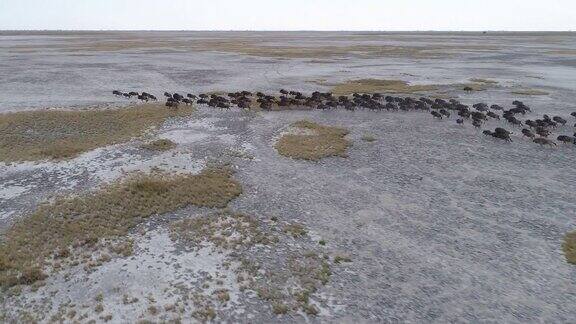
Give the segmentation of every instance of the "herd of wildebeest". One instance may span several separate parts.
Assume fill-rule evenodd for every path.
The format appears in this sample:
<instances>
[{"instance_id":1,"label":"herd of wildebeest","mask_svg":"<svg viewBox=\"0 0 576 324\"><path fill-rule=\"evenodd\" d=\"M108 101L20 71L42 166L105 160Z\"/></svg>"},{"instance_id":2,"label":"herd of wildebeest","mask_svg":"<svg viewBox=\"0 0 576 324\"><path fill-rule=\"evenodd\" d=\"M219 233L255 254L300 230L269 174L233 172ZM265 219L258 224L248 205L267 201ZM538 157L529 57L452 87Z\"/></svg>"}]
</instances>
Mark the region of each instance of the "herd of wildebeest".
<instances>
[{"instance_id":1,"label":"herd of wildebeest","mask_svg":"<svg viewBox=\"0 0 576 324\"><path fill-rule=\"evenodd\" d=\"M282 89L278 95L270 95L259 92L244 91L229 93L225 95L213 93L196 95L189 93L184 96L177 93L164 92L166 100L165 106L170 108L177 109L179 105L190 105L195 104L224 109L229 109L235 107L243 109L259 108L263 110L276 110L300 108L327 110L341 108L351 111L358 109L368 109L374 111L397 111L428 111L435 119L449 119L453 114L457 114L456 122L462 125L469 121L475 128L481 128L488 119L498 120L503 119L512 127L522 127L521 134L538 144L556 146L556 142L550 139L554 130L561 130L566 131L568 121L564 117L543 115L542 118L520 120L519 117L531 112L531 108L519 100L512 103L513 108L507 109L499 105L489 105L485 103L477 103L471 107L453 99L448 100L438 99L386 96L378 93L370 94L363 94L355 93L350 96L335 96L329 92L313 92L309 97L297 91L289 91ZM155 96L145 92L133 92L125 93L115 89L114 95L127 98L136 98L145 102L158 100ZM498 127L493 130L484 130L482 134L511 142L511 132L502 127ZM576 144L576 133L569 135L558 135L555 140L568 144ZM572 112L571 116L576 118L576 112Z\"/></svg>"}]
</instances>

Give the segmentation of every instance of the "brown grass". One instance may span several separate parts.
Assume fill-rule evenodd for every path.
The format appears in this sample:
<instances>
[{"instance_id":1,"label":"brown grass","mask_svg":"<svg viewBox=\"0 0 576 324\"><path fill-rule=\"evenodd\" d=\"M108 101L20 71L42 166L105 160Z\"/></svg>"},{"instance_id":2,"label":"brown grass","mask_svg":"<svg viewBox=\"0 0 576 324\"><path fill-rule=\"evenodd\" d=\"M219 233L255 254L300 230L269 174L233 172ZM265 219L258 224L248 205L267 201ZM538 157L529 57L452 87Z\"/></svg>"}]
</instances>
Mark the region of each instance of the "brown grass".
<instances>
[{"instance_id":1,"label":"brown grass","mask_svg":"<svg viewBox=\"0 0 576 324\"><path fill-rule=\"evenodd\" d=\"M492 84L498 84L498 81L488 79L478 78L473 78L469 80L474 83Z\"/></svg>"},{"instance_id":2,"label":"brown grass","mask_svg":"<svg viewBox=\"0 0 576 324\"><path fill-rule=\"evenodd\" d=\"M331 90L333 94L337 96L344 95L349 95L355 93L397 93L408 94L426 92L437 90L437 86L431 85L409 85L409 83L405 81L399 80L366 79L365 79L358 80L354 80L335 85Z\"/></svg>"},{"instance_id":3,"label":"brown grass","mask_svg":"<svg viewBox=\"0 0 576 324\"><path fill-rule=\"evenodd\" d=\"M300 159L316 161L326 157L335 156L346 157L346 151L350 144L345 138L348 133L347 129L320 125L312 122L303 120L297 122L292 125L294 129L309 133L299 134L284 134L278 141L275 147L281 155L296 159Z\"/></svg>"},{"instance_id":4,"label":"brown grass","mask_svg":"<svg viewBox=\"0 0 576 324\"><path fill-rule=\"evenodd\" d=\"M127 108L72 111L42 110L0 114L0 161L15 161L72 158L81 153L100 147L123 142L140 135L152 127L161 125L167 118L190 115L194 108L184 107L174 110L155 104L147 104Z\"/></svg>"},{"instance_id":5,"label":"brown grass","mask_svg":"<svg viewBox=\"0 0 576 324\"><path fill-rule=\"evenodd\" d=\"M567 233L564 239L562 246L567 262L571 263L576 265L576 231L568 233Z\"/></svg>"},{"instance_id":6,"label":"brown grass","mask_svg":"<svg viewBox=\"0 0 576 324\"><path fill-rule=\"evenodd\" d=\"M549 95L549 93L545 91L533 89L522 89L518 90L515 90L510 93L520 95L534 96L538 96Z\"/></svg>"},{"instance_id":7,"label":"brown grass","mask_svg":"<svg viewBox=\"0 0 576 324\"><path fill-rule=\"evenodd\" d=\"M172 149L176 147L178 145L172 141L168 139L160 139L148 143L143 145L142 147L149 150L156 151L167 151Z\"/></svg>"},{"instance_id":8,"label":"brown grass","mask_svg":"<svg viewBox=\"0 0 576 324\"><path fill-rule=\"evenodd\" d=\"M362 135L362 140L368 142L372 142L376 141L376 138L374 136L370 135L364 135L363 137Z\"/></svg>"},{"instance_id":9,"label":"brown grass","mask_svg":"<svg viewBox=\"0 0 576 324\"><path fill-rule=\"evenodd\" d=\"M188 205L223 208L242 192L240 184L233 180L231 171L227 169L208 169L197 175L174 175L161 173L153 174L140 174L121 182L115 183L95 192L72 198L60 198L52 203L43 205L30 215L17 222L5 233L4 240L0 245L0 285L8 286L18 283L27 284L41 276L33 271L30 276L26 275L30 269L40 269L45 264L45 260L55 254L62 255L61 251L77 246L92 244L102 239L124 236L128 231L151 215L169 212Z\"/></svg>"},{"instance_id":10,"label":"brown grass","mask_svg":"<svg viewBox=\"0 0 576 324\"><path fill-rule=\"evenodd\" d=\"M175 241L185 242L195 247L199 247L205 242L210 242L219 248L226 249L237 249L242 246L250 246L254 244L270 244L274 242L275 238L264 233L259 227L257 220L247 215L223 213L223 214L187 219L173 223L171 227L171 238Z\"/></svg>"},{"instance_id":11,"label":"brown grass","mask_svg":"<svg viewBox=\"0 0 576 324\"><path fill-rule=\"evenodd\" d=\"M219 42L218 44L212 43L207 43L204 48L215 51L234 52L252 56L280 58L305 58L314 59L332 57L340 57L353 55L355 56L378 57L429 57L437 54L422 47L377 46L364 45L348 46L321 46L313 47L291 46L273 46L257 44L241 43L225 43Z\"/></svg>"}]
</instances>

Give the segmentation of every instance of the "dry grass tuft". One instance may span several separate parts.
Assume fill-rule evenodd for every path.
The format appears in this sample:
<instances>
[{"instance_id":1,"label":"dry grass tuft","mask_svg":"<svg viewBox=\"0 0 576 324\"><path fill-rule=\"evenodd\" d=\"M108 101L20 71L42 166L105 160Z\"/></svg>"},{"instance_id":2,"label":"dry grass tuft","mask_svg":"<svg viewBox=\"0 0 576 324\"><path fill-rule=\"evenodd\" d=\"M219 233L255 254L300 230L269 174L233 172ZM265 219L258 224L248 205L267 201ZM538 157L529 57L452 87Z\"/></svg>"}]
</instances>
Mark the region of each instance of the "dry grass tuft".
<instances>
[{"instance_id":1,"label":"dry grass tuft","mask_svg":"<svg viewBox=\"0 0 576 324\"><path fill-rule=\"evenodd\" d=\"M518 90L515 90L511 92L513 94L531 96L538 96L549 95L549 93L545 91L533 89L522 89Z\"/></svg>"},{"instance_id":2,"label":"dry grass tuft","mask_svg":"<svg viewBox=\"0 0 576 324\"><path fill-rule=\"evenodd\" d=\"M364 135L363 137L362 135L362 140L368 142L372 142L376 141L376 138L374 136L370 135Z\"/></svg>"},{"instance_id":3,"label":"dry grass tuft","mask_svg":"<svg viewBox=\"0 0 576 324\"><path fill-rule=\"evenodd\" d=\"M121 182L110 185L96 192L72 198L60 198L52 203L40 206L34 213L14 224L5 234L4 241L0 245L0 285L9 286L19 283L29 284L43 277L36 269L40 269L45 265L47 258L54 256L67 257L69 253L61 253L71 248L94 245L103 239L125 236L128 231L151 215L165 213L189 205L223 208L242 192L241 185L232 178L232 171L225 169L208 169L197 175L140 174ZM131 243L128 247L119 247L121 254L131 254Z\"/></svg>"},{"instance_id":4,"label":"dry grass tuft","mask_svg":"<svg viewBox=\"0 0 576 324\"><path fill-rule=\"evenodd\" d=\"M567 262L571 263L576 265L576 231L568 233L567 233L564 239L562 246Z\"/></svg>"},{"instance_id":5,"label":"dry grass tuft","mask_svg":"<svg viewBox=\"0 0 576 324\"><path fill-rule=\"evenodd\" d=\"M317 161L324 157L337 156L346 157L346 151L350 143L344 138L348 133L347 129L320 125L312 122L303 120L295 123L291 126L297 131L303 132L300 134L284 134L278 141L275 146L278 151L281 155L297 159Z\"/></svg>"},{"instance_id":6,"label":"dry grass tuft","mask_svg":"<svg viewBox=\"0 0 576 324\"><path fill-rule=\"evenodd\" d=\"M476 83L490 84L494 85L500 83L497 81L488 79L478 78L474 78L470 79L471 82Z\"/></svg>"},{"instance_id":7,"label":"dry grass tuft","mask_svg":"<svg viewBox=\"0 0 576 324\"><path fill-rule=\"evenodd\" d=\"M176 147L178 145L172 141L168 139L159 139L143 145L142 147L149 150L156 151L167 151L172 149Z\"/></svg>"},{"instance_id":8,"label":"dry grass tuft","mask_svg":"<svg viewBox=\"0 0 576 324\"><path fill-rule=\"evenodd\" d=\"M409 85L407 81L397 80L365 79L364 79L354 80L333 86L332 93L337 96L344 95L349 95L355 93L388 93L392 94L394 93L409 94L427 92L437 90L437 87L433 85Z\"/></svg>"},{"instance_id":9,"label":"dry grass tuft","mask_svg":"<svg viewBox=\"0 0 576 324\"><path fill-rule=\"evenodd\" d=\"M64 159L74 157L81 153L100 147L123 142L140 135L152 127L160 125L168 118L172 117L187 116L194 110L190 107L183 107L176 110L170 109L158 104L145 104L126 108L73 111L60 111L54 110L30 111L0 114L0 161L30 161L46 159Z\"/></svg>"}]
</instances>

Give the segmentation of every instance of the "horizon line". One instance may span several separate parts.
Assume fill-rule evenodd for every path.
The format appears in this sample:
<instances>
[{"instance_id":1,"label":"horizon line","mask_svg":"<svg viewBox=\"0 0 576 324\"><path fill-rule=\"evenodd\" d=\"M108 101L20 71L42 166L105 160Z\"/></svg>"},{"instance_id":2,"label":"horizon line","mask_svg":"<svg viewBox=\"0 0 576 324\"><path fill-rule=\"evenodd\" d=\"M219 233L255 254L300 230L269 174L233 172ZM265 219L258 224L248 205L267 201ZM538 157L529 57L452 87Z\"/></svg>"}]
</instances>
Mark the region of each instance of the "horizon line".
<instances>
[{"instance_id":1,"label":"horizon line","mask_svg":"<svg viewBox=\"0 0 576 324\"><path fill-rule=\"evenodd\" d=\"M103 32L110 31L135 32L139 31L170 32L391 32L467 32L473 33L477 32L527 32L575 32L576 30L511 30L489 29L467 30L436 30L432 29L412 30L343 30L326 30L304 29L232 29L55 29L49 28L51 29L0 29L0 32L23 32L46 31L70 31Z\"/></svg>"}]
</instances>

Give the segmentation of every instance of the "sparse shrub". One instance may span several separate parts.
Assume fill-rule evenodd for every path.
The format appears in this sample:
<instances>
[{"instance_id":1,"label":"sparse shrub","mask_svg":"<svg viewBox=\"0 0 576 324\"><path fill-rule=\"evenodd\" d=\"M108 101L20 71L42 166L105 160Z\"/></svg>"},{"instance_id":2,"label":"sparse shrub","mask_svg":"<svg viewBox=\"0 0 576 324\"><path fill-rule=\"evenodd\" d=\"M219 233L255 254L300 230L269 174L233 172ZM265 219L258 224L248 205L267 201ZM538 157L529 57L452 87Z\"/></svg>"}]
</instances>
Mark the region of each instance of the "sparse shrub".
<instances>
[{"instance_id":1,"label":"sparse shrub","mask_svg":"<svg viewBox=\"0 0 576 324\"><path fill-rule=\"evenodd\" d=\"M334 259L334 263L338 264L344 262L352 262L351 258L347 256L341 255L337 255Z\"/></svg>"},{"instance_id":2,"label":"sparse shrub","mask_svg":"<svg viewBox=\"0 0 576 324\"><path fill-rule=\"evenodd\" d=\"M284 227L284 232L289 234L295 238L306 235L308 233L307 232L303 226L299 224L289 224Z\"/></svg>"},{"instance_id":3,"label":"sparse shrub","mask_svg":"<svg viewBox=\"0 0 576 324\"><path fill-rule=\"evenodd\" d=\"M364 135L362 138L362 140L368 142L372 142L376 141L376 138L370 135Z\"/></svg>"},{"instance_id":4,"label":"sparse shrub","mask_svg":"<svg viewBox=\"0 0 576 324\"><path fill-rule=\"evenodd\" d=\"M27 267L21 272L19 280L20 284L29 285L36 282L40 280L45 280L46 276L39 267Z\"/></svg>"},{"instance_id":5,"label":"sparse shrub","mask_svg":"<svg viewBox=\"0 0 576 324\"><path fill-rule=\"evenodd\" d=\"M176 147L176 143L168 139L159 139L143 145L143 148L150 150L157 151L167 151L172 149Z\"/></svg>"},{"instance_id":6,"label":"sparse shrub","mask_svg":"<svg viewBox=\"0 0 576 324\"><path fill-rule=\"evenodd\" d=\"M153 306L149 306L148 308L148 312L152 315L153 315L153 316L158 314L158 311L157 307Z\"/></svg>"},{"instance_id":7,"label":"sparse shrub","mask_svg":"<svg viewBox=\"0 0 576 324\"><path fill-rule=\"evenodd\" d=\"M278 315L285 314L288 312L289 308L285 304L279 303L273 303L272 306L273 312Z\"/></svg>"}]
</instances>

